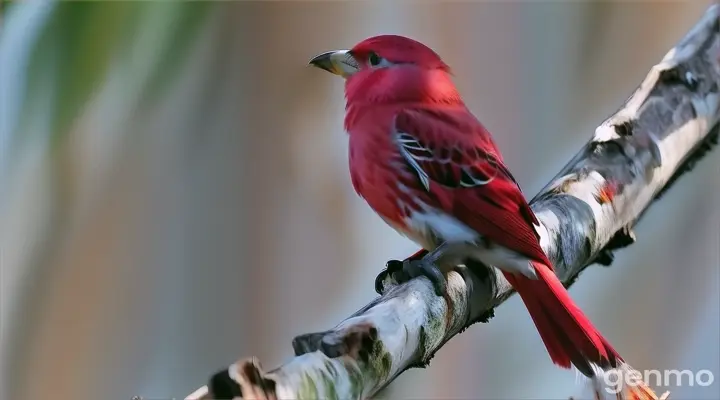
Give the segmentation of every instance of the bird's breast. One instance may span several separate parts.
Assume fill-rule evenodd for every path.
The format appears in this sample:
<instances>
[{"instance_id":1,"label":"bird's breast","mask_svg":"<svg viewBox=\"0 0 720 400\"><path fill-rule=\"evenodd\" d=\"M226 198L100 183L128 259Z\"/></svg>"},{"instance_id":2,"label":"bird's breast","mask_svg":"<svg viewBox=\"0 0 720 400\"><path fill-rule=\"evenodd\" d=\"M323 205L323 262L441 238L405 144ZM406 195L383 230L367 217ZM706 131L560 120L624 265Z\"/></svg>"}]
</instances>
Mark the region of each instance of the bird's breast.
<instances>
[{"instance_id":1,"label":"bird's breast","mask_svg":"<svg viewBox=\"0 0 720 400\"><path fill-rule=\"evenodd\" d=\"M385 222L399 233L409 238L424 248L431 249L436 245L432 232L429 227L416 223L416 218L433 207L423 198L423 189L418 190L414 184L415 179L404 165L402 156L390 140L386 141L379 139L375 141L354 140L351 133L349 155L350 171L353 185L356 191L367 203Z\"/></svg>"},{"instance_id":2,"label":"bird's breast","mask_svg":"<svg viewBox=\"0 0 720 400\"><path fill-rule=\"evenodd\" d=\"M401 172L398 168L400 154L392 146L390 142L378 137L359 138L351 133L349 147L349 168L354 189L367 202L370 207L384 219L397 225L402 220L403 214L402 206L404 202L399 199L400 195L398 185Z\"/></svg>"},{"instance_id":3,"label":"bird's breast","mask_svg":"<svg viewBox=\"0 0 720 400\"><path fill-rule=\"evenodd\" d=\"M349 136L349 165L353 188L383 220L400 233L426 248L434 242L432 229L416 221L418 216L439 208L439 200L423 186L416 174L403 157L395 140L393 124L396 114L408 106L401 104L372 107L352 106L348 107L346 117L346 126Z\"/></svg>"}]
</instances>

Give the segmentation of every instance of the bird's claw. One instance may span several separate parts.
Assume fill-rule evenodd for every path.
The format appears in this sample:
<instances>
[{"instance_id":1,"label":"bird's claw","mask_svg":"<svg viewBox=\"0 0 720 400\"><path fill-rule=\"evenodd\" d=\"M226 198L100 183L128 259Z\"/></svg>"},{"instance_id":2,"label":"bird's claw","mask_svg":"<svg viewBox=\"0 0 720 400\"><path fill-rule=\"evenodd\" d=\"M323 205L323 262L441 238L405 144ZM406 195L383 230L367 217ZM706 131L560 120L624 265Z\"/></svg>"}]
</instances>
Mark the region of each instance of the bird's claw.
<instances>
[{"instance_id":1,"label":"bird's claw","mask_svg":"<svg viewBox=\"0 0 720 400\"><path fill-rule=\"evenodd\" d=\"M443 296L446 291L447 280L441 270L436 265L425 258L418 260L405 260L403 263L401 272L408 276L407 280L420 276L424 276L429 279L432 284L437 296ZM401 281L396 278L399 282Z\"/></svg>"},{"instance_id":2,"label":"bird's claw","mask_svg":"<svg viewBox=\"0 0 720 400\"><path fill-rule=\"evenodd\" d=\"M409 280L402 275L404 275L402 272L403 261L399 260L390 260L385 264L385 269L380 272L376 277L375 282L375 290L377 294L382 295L386 289L386 282L385 282L388 277L394 282L399 283Z\"/></svg>"},{"instance_id":3,"label":"bird's claw","mask_svg":"<svg viewBox=\"0 0 720 400\"><path fill-rule=\"evenodd\" d=\"M446 292L447 281L441 269L427 259L422 259L407 259L403 261L397 260L389 260L386 264L386 269L379 274L375 281L375 289L378 294L382 294L384 287L384 281L388 276L394 281L400 284L407 282L416 277L423 276L427 277L432 284L436 294L442 297Z\"/></svg>"}]
</instances>

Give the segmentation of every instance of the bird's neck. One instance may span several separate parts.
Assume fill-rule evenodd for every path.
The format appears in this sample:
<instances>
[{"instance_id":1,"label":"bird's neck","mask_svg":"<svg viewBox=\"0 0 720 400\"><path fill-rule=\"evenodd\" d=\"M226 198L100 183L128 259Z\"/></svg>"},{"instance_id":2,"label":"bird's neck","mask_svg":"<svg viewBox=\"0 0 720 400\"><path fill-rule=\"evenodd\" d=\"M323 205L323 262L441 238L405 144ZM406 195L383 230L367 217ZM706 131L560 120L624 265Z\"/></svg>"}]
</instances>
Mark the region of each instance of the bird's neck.
<instances>
[{"instance_id":1,"label":"bird's neck","mask_svg":"<svg viewBox=\"0 0 720 400\"><path fill-rule=\"evenodd\" d=\"M346 98L346 109L345 128L349 132L355 123L368 113L377 115L378 110L392 110L415 106L454 107L466 107L449 73L442 70L427 70L411 66L397 66L393 67L362 71L351 77L346 82L345 92Z\"/></svg>"}]
</instances>

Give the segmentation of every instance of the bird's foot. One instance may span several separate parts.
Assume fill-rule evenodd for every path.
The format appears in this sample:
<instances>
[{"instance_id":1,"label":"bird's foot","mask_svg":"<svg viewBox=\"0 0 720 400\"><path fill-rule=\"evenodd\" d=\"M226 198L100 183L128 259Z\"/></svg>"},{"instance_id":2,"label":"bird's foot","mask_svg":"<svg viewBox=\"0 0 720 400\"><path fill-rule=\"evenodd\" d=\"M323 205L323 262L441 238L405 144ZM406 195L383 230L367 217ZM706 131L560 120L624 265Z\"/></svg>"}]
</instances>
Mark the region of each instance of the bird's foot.
<instances>
[{"instance_id":1,"label":"bird's foot","mask_svg":"<svg viewBox=\"0 0 720 400\"><path fill-rule=\"evenodd\" d=\"M429 251L422 249L403 260L390 260L386 262L385 269L378 274L375 280L375 289L377 293L381 295L384 293L388 286L395 284L400 284L410 280L409 276L403 271L403 266L405 262L422 259Z\"/></svg>"},{"instance_id":2,"label":"bird's foot","mask_svg":"<svg viewBox=\"0 0 720 400\"><path fill-rule=\"evenodd\" d=\"M397 284L403 284L418 276L425 276L431 281L437 295L440 296L444 294L447 282L442 270L434 264L426 260L420 259L408 259L404 260L389 260L386 264L386 269L381 272L376 278L375 283L375 289L378 294L383 294L388 277Z\"/></svg>"},{"instance_id":3,"label":"bird's foot","mask_svg":"<svg viewBox=\"0 0 720 400\"><path fill-rule=\"evenodd\" d=\"M395 282L401 284L419 276L424 276L430 280L437 295L442 297L446 292L447 281L445 274L461 263L467 253L468 247L472 244L464 243L449 243L445 242L432 251L425 253L418 253L403 261L395 260L391 260L386 263L386 270L381 273L376 279L376 292L381 293L384 286L384 282L389 275ZM415 255L423 255L419 257Z\"/></svg>"},{"instance_id":4,"label":"bird's foot","mask_svg":"<svg viewBox=\"0 0 720 400\"><path fill-rule=\"evenodd\" d=\"M401 282L398 275L401 273L402 269L403 261L399 260L388 260L385 267L376 277L375 280L375 290L377 294L382 295L388 288L388 287Z\"/></svg>"},{"instance_id":5,"label":"bird's foot","mask_svg":"<svg viewBox=\"0 0 720 400\"><path fill-rule=\"evenodd\" d=\"M424 276L429 279L435 291L436 295L443 296L446 291L447 279L446 279L443 271L427 257L420 260L407 260L403 262L402 269L405 274L411 279L422 276Z\"/></svg>"}]
</instances>

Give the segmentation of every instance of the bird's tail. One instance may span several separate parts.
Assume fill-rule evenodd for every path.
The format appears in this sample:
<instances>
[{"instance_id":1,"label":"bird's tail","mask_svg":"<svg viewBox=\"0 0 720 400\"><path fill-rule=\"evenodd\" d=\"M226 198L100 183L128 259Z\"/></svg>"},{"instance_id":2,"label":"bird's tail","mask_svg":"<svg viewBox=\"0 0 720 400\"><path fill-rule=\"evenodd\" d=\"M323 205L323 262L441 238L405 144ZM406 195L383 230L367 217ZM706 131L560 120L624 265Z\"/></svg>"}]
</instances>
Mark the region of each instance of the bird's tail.
<instances>
[{"instance_id":1,"label":"bird's tail","mask_svg":"<svg viewBox=\"0 0 720 400\"><path fill-rule=\"evenodd\" d=\"M635 375L631 382L619 383L625 395L617 398L633 400L665 400L670 393L665 393L659 398L640 378L637 372L626 363L573 301L565 288L550 268L542 263L532 262L538 279L531 279L523 275L504 274L523 300L533 320L553 362L561 367L568 368L573 364L581 373L590 378L596 378L594 364L605 370L616 369L622 374Z\"/></svg>"},{"instance_id":2,"label":"bird's tail","mask_svg":"<svg viewBox=\"0 0 720 400\"><path fill-rule=\"evenodd\" d=\"M569 369L572 363L580 372L589 377L595 377L595 371L592 364L598 365L603 369L616 368L623 362L622 358L594 326L589 319L572 300L567 291L551 269L541 263L532 262L538 279L531 279L527 277L508 273L503 273L523 300L554 364Z\"/></svg>"}]
</instances>

